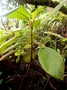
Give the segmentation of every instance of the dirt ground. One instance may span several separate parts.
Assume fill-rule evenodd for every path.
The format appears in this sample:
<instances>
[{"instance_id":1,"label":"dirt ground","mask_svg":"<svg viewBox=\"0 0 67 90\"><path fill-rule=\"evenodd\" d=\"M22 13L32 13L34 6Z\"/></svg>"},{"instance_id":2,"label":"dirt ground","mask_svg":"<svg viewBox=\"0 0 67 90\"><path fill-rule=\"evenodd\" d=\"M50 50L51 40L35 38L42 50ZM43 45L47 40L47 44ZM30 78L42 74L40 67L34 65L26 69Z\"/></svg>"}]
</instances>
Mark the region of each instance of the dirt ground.
<instances>
[{"instance_id":1,"label":"dirt ground","mask_svg":"<svg viewBox=\"0 0 67 90\"><path fill-rule=\"evenodd\" d=\"M11 60L10 58L6 58L5 60L0 62L0 74L1 72L0 77L0 90L67 90L67 63L66 61L65 67L64 80L62 81L56 79L50 76L47 78L47 74L45 72L41 67L36 57L33 61L32 59L32 62L28 64L29 63L25 63L22 56L21 57L18 63L15 62L16 57L13 55L12 56Z\"/></svg>"}]
</instances>

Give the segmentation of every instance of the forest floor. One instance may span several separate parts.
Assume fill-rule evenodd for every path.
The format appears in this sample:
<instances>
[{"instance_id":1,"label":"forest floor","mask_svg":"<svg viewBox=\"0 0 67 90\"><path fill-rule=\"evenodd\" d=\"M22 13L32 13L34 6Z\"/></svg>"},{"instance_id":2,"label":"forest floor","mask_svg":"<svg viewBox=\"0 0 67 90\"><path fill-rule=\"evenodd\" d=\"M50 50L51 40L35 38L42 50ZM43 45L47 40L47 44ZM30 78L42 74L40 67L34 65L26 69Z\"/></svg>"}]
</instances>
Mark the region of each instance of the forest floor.
<instances>
[{"instance_id":1,"label":"forest floor","mask_svg":"<svg viewBox=\"0 0 67 90\"><path fill-rule=\"evenodd\" d=\"M36 58L33 60L32 61L30 64L24 62L23 57L21 56L19 61L17 64L15 60L16 60L16 56L12 55L12 58L9 58L9 57L2 61L0 61L0 90L67 90L67 74L66 76L67 68L67 63L65 66L65 70L64 79L65 80L61 81L50 76L50 78L47 78L47 74L45 72L41 67L38 61L38 58Z\"/></svg>"}]
</instances>

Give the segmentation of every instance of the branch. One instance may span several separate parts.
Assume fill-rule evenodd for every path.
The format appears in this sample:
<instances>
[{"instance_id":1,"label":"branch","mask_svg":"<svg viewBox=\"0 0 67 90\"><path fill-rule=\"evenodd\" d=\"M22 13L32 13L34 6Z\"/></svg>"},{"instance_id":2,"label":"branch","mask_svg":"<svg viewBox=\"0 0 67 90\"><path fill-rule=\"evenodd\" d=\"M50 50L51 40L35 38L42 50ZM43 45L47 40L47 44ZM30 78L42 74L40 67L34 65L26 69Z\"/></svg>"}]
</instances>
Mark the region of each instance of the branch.
<instances>
[{"instance_id":1,"label":"branch","mask_svg":"<svg viewBox=\"0 0 67 90\"><path fill-rule=\"evenodd\" d=\"M54 8L59 4L59 2L50 0L18 0L18 2L22 3L26 3L34 5L44 5ZM63 6L62 7L59 11L60 11L65 14L67 14L67 8Z\"/></svg>"}]
</instances>

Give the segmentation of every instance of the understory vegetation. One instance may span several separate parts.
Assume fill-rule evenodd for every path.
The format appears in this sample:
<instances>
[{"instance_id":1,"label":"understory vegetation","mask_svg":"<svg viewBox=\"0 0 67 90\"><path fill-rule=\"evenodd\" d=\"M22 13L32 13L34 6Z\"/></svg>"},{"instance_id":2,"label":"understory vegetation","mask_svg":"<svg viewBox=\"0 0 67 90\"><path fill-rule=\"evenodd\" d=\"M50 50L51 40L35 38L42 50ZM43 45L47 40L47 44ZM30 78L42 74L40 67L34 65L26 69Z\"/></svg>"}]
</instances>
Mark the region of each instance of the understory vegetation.
<instances>
[{"instance_id":1,"label":"understory vegetation","mask_svg":"<svg viewBox=\"0 0 67 90\"><path fill-rule=\"evenodd\" d=\"M26 4L16 7L13 9L8 10L7 12L0 15L0 90L4 90L5 87L5 90L40 90L67 90L67 15L63 14L64 13L59 12L60 8L67 2L64 0L62 2L53 9L45 6L37 6L35 9L35 6Z\"/></svg>"}]
</instances>

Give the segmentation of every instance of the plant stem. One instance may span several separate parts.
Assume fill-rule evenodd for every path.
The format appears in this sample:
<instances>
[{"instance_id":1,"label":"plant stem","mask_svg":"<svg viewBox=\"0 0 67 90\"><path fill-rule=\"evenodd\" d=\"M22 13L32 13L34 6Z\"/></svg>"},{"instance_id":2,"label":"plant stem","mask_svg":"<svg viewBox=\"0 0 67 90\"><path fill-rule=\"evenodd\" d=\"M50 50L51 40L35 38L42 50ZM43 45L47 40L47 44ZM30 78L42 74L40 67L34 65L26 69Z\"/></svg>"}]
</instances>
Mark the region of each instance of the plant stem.
<instances>
[{"instance_id":1,"label":"plant stem","mask_svg":"<svg viewBox=\"0 0 67 90\"><path fill-rule=\"evenodd\" d=\"M28 73L30 66L32 60L32 56L33 46L32 36L33 38L32 30L33 32L33 27L32 23L30 23L31 33L31 48L30 51L31 51L30 55L31 53L30 58L30 62L28 66L28 68L24 76L23 77L22 81L21 79L19 90L21 90L22 84L24 79Z\"/></svg>"},{"instance_id":2,"label":"plant stem","mask_svg":"<svg viewBox=\"0 0 67 90\"><path fill-rule=\"evenodd\" d=\"M30 24L31 32L31 51L30 62L30 64L32 60L32 56L33 46L33 22L34 21L30 20Z\"/></svg>"},{"instance_id":3,"label":"plant stem","mask_svg":"<svg viewBox=\"0 0 67 90\"><path fill-rule=\"evenodd\" d=\"M31 63L32 57L32 53L33 47L32 36L32 28L31 31L31 52L30 61Z\"/></svg>"}]
</instances>

